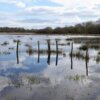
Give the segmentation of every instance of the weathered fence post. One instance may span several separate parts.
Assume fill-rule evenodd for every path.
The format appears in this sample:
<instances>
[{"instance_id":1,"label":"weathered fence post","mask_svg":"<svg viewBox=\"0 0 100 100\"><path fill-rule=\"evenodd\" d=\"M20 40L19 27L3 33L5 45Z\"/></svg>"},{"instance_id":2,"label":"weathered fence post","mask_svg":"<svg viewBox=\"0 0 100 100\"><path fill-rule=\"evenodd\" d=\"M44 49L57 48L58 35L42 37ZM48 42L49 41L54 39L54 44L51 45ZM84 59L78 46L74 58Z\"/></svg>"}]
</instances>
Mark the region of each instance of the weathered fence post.
<instances>
[{"instance_id":1,"label":"weathered fence post","mask_svg":"<svg viewBox=\"0 0 100 100\"><path fill-rule=\"evenodd\" d=\"M48 52L47 50L48 54L48 58L47 61L48 65L50 65L50 61L51 49L50 44L50 40L47 40L48 48Z\"/></svg>"},{"instance_id":2,"label":"weathered fence post","mask_svg":"<svg viewBox=\"0 0 100 100\"><path fill-rule=\"evenodd\" d=\"M88 49L87 47L86 52L85 62L86 64L86 74L88 77L88 66L89 58Z\"/></svg>"},{"instance_id":3,"label":"weathered fence post","mask_svg":"<svg viewBox=\"0 0 100 100\"><path fill-rule=\"evenodd\" d=\"M58 41L56 39L56 67L58 63Z\"/></svg>"},{"instance_id":4,"label":"weathered fence post","mask_svg":"<svg viewBox=\"0 0 100 100\"><path fill-rule=\"evenodd\" d=\"M40 42L38 40L38 64L40 61Z\"/></svg>"},{"instance_id":5,"label":"weathered fence post","mask_svg":"<svg viewBox=\"0 0 100 100\"><path fill-rule=\"evenodd\" d=\"M71 59L71 69L73 69L73 41L71 44L71 51L70 55Z\"/></svg>"},{"instance_id":6,"label":"weathered fence post","mask_svg":"<svg viewBox=\"0 0 100 100\"><path fill-rule=\"evenodd\" d=\"M17 40L17 43L16 52L17 64L19 64L19 42L21 41Z\"/></svg>"}]
</instances>

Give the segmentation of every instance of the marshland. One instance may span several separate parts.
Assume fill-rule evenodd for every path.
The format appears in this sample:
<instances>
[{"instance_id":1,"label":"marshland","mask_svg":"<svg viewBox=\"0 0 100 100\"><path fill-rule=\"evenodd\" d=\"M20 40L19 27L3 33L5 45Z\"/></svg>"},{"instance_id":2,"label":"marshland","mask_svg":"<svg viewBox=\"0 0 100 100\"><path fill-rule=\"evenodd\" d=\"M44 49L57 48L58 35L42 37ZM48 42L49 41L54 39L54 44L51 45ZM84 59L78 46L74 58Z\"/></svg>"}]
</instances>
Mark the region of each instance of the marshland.
<instances>
[{"instance_id":1,"label":"marshland","mask_svg":"<svg viewBox=\"0 0 100 100\"><path fill-rule=\"evenodd\" d=\"M72 35L0 35L0 100L100 100L100 68L100 36L89 36L76 35L78 36Z\"/></svg>"},{"instance_id":2,"label":"marshland","mask_svg":"<svg viewBox=\"0 0 100 100\"><path fill-rule=\"evenodd\" d=\"M0 0L0 100L100 100L100 0Z\"/></svg>"}]
</instances>

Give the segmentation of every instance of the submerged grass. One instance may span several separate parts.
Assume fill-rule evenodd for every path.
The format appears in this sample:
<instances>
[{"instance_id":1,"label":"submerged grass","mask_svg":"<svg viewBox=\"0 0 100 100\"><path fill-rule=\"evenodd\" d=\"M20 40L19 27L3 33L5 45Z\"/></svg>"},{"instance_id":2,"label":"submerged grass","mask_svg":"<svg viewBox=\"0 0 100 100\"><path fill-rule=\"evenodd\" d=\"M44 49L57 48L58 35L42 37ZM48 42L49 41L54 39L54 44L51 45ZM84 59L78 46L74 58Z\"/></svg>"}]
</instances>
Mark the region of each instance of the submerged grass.
<instances>
[{"instance_id":1,"label":"submerged grass","mask_svg":"<svg viewBox=\"0 0 100 100\"><path fill-rule=\"evenodd\" d=\"M11 95L7 95L6 98L6 100L13 100L12 96Z\"/></svg>"},{"instance_id":2,"label":"submerged grass","mask_svg":"<svg viewBox=\"0 0 100 100\"><path fill-rule=\"evenodd\" d=\"M84 50L84 51L88 49L88 45L83 45L79 47L80 50Z\"/></svg>"},{"instance_id":3,"label":"submerged grass","mask_svg":"<svg viewBox=\"0 0 100 100\"><path fill-rule=\"evenodd\" d=\"M100 61L100 56L97 56L96 58L96 62L99 63Z\"/></svg>"},{"instance_id":4,"label":"submerged grass","mask_svg":"<svg viewBox=\"0 0 100 100\"><path fill-rule=\"evenodd\" d=\"M0 55L10 55L12 53L8 51L3 51L5 52L0 52Z\"/></svg>"},{"instance_id":5,"label":"submerged grass","mask_svg":"<svg viewBox=\"0 0 100 100\"><path fill-rule=\"evenodd\" d=\"M77 51L77 52L70 54L72 53L69 54L70 56L75 57L78 59L89 59L89 56L84 55L86 54L79 52L81 51Z\"/></svg>"},{"instance_id":6,"label":"submerged grass","mask_svg":"<svg viewBox=\"0 0 100 100\"><path fill-rule=\"evenodd\" d=\"M9 44L6 40L5 42L0 45L4 46L7 46Z\"/></svg>"},{"instance_id":7,"label":"submerged grass","mask_svg":"<svg viewBox=\"0 0 100 100\"><path fill-rule=\"evenodd\" d=\"M26 52L27 54L32 55L34 52L31 46L26 50Z\"/></svg>"},{"instance_id":8,"label":"submerged grass","mask_svg":"<svg viewBox=\"0 0 100 100\"><path fill-rule=\"evenodd\" d=\"M97 53L96 62L99 63L100 61L100 52Z\"/></svg>"},{"instance_id":9,"label":"submerged grass","mask_svg":"<svg viewBox=\"0 0 100 100\"><path fill-rule=\"evenodd\" d=\"M100 47L100 45L98 44L90 44L92 43L88 44L89 43L85 44L79 47L80 50L84 50L91 49L99 49Z\"/></svg>"},{"instance_id":10,"label":"submerged grass","mask_svg":"<svg viewBox=\"0 0 100 100\"><path fill-rule=\"evenodd\" d=\"M10 47L7 49L11 50L14 50L14 47Z\"/></svg>"},{"instance_id":11,"label":"submerged grass","mask_svg":"<svg viewBox=\"0 0 100 100\"><path fill-rule=\"evenodd\" d=\"M34 77L28 77L28 83L31 84L39 84L40 82L38 78Z\"/></svg>"},{"instance_id":12,"label":"submerged grass","mask_svg":"<svg viewBox=\"0 0 100 100\"><path fill-rule=\"evenodd\" d=\"M70 76L69 78L70 80L79 81L84 79L86 77L83 75L78 75L78 74L74 76Z\"/></svg>"}]
</instances>

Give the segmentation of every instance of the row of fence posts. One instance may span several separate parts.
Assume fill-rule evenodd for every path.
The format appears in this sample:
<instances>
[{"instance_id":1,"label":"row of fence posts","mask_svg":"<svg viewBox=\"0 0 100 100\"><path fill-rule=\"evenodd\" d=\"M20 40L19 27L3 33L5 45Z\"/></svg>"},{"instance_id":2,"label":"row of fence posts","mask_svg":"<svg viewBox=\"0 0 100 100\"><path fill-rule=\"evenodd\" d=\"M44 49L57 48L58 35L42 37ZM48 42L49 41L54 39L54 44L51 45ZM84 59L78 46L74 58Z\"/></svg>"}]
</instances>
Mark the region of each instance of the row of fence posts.
<instances>
[{"instance_id":1,"label":"row of fence posts","mask_svg":"<svg viewBox=\"0 0 100 100\"><path fill-rule=\"evenodd\" d=\"M50 61L51 51L50 40L47 40L48 49L47 53L48 51L48 56L47 61L48 65L50 65ZM21 42L17 41L16 54L17 60L17 64L19 64L19 43ZM58 43L56 39L56 66L58 63ZM40 42L38 40L38 64L40 61Z\"/></svg>"},{"instance_id":2,"label":"row of fence posts","mask_svg":"<svg viewBox=\"0 0 100 100\"><path fill-rule=\"evenodd\" d=\"M47 40L48 49L47 53L48 52L47 62L49 66L50 65L50 61L51 51L50 40ZM88 64L89 60L88 57L89 59L88 49L87 47L86 52L86 56L85 60L86 66L86 74L88 77ZM70 55L71 59L71 69L73 69L73 41L71 44L71 51ZM19 64L19 43L21 42L17 41L16 54L17 60L17 64ZM58 47L58 42L56 39L56 67L58 64L58 56L59 52ZM41 54L40 49L40 43L38 40L38 63L40 63L40 52Z\"/></svg>"}]
</instances>

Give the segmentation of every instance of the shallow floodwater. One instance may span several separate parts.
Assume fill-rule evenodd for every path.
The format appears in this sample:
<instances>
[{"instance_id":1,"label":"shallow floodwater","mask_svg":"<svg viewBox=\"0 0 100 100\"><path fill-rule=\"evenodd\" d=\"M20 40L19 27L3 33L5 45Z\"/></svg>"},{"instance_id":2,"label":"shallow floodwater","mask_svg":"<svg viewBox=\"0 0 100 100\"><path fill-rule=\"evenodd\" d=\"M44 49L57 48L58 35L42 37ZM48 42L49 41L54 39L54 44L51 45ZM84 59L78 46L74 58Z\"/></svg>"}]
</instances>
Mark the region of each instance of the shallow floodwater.
<instances>
[{"instance_id":1,"label":"shallow floodwater","mask_svg":"<svg viewBox=\"0 0 100 100\"><path fill-rule=\"evenodd\" d=\"M100 37L98 36L81 36L59 35L51 35L53 36L47 35L1 35L0 38L0 100L100 100Z\"/></svg>"}]
</instances>

